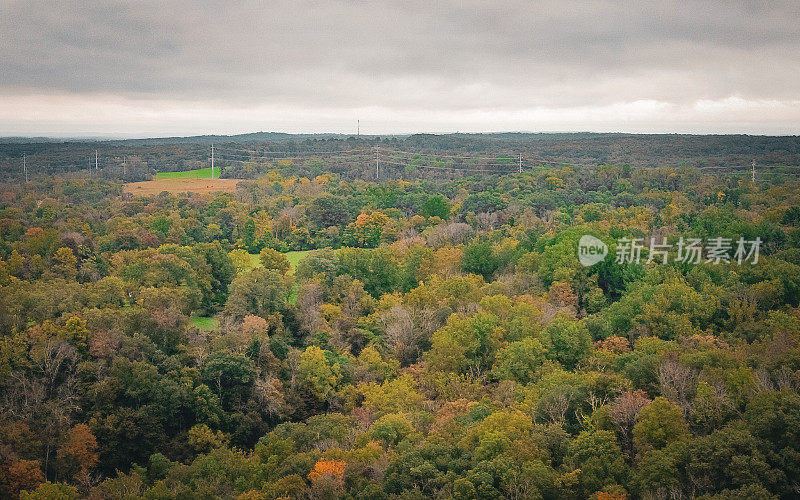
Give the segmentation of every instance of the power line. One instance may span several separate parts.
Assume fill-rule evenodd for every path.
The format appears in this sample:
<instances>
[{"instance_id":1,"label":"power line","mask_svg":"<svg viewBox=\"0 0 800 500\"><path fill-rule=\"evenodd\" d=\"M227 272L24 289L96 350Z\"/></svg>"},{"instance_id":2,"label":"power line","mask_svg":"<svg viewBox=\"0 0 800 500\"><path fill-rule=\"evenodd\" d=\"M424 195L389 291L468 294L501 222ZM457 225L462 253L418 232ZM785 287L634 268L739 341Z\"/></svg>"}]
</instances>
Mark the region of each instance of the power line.
<instances>
[{"instance_id":1,"label":"power line","mask_svg":"<svg viewBox=\"0 0 800 500\"><path fill-rule=\"evenodd\" d=\"M411 164L384 160L383 163L389 165L416 168L424 168L440 170L455 171L464 171L488 173L501 174L505 174L513 172L514 165L507 166L513 170L506 171L494 169L488 169L464 167L460 167L443 165L443 166L419 164Z\"/></svg>"},{"instance_id":2,"label":"power line","mask_svg":"<svg viewBox=\"0 0 800 500\"><path fill-rule=\"evenodd\" d=\"M221 152L217 149L216 151L221 160L224 157L232 157L243 161L268 160L287 159L285 158L278 158L271 156L256 156L244 153ZM334 157L345 156L356 156L358 155L369 154L369 150L361 150L357 151L348 151L327 153L326 155ZM306 154L302 155L298 154L280 153L289 158L295 157L299 158L300 157L312 158L316 156L322 156L322 154Z\"/></svg>"},{"instance_id":3,"label":"power line","mask_svg":"<svg viewBox=\"0 0 800 500\"><path fill-rule=\"evenodd\" d=\"M393 149L392 152L409 155L430 156L434 156L443 158L464 159L480 159L496 161L500 159L513 159L514 155L511 153L502 153L492 156L483 156L464 154L449 154L419 151L406 151Z\"/></svg>"},{"instance_id":4,"label":"power line","mask_svg":"<svg viewBox=\"0 0 800 500\"><path fill-rule=\"evenodd\" d=\"M728 170L753 171L753 166L752 164L748 166L747 165L715 166L703 166L693 167L699 170ZM796 169L800 168L800 165L761 165L760 169Z\"/></svg>"},{"instance_id":5,"label":"power line","mask_svg":"<svg viewBox=\"0 0 800 500\"><path fill-rule=\"evenodd\" d=\"M300 155L331 154L345 153L347 152L368 150L366 148L358 148L346 150L325 150L321 151L309 150L281 151L272 151L268 150L264 151L260 151L256 150L239 148L217 148L217 151L226 152L236 154L242 154L253 153L261 155L281 154Z\"/></svg>"},{"instance_id":6,"label":"power line","mask_svg":"<svg viewBox=\"0 0 800 500\"><path fill-rule=\"evenodd\" d=\"M413 158L405 157L401 155L389 154L388 158L400 161L404 161L410 163L421 161L440 161L444 163L447 159L443 160L432 156L432 155L425 158L419 158L421 157ZM509 161L482 161L475 165L480 166L514 167L516 162L509 159ZM454 164L459 165L464 164L463 162L455 162ZM453 164L448 162L447 165Z\"/></svg>"},{"instance_id":7,"label":"power line","mask_svg":"<svg viewBox=\"0 0 800 500\"><path fill-rule=\"evenodd\" d=\"M506 154L501 154L494 156L455 155L443 154L437 153L394 150L389 150L390 153L403 154L409 156L432 156L442 158L476 160L501 161L503 160L514 161L514 155L510 153Z\"/></svg>"}]
</instances>

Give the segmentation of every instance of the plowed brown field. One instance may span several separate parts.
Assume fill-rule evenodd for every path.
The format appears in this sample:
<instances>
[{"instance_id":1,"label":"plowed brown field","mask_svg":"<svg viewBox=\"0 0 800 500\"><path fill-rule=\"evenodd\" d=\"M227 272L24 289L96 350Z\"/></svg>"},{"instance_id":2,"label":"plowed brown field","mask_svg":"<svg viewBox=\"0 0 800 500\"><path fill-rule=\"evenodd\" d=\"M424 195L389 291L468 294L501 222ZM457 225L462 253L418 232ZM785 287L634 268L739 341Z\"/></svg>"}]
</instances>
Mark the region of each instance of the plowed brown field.
<instances>
[{"instance_id":1,"label":"plowed brown field","mask_svg":"<svg viewBox=\"0 0 800 500\"><path fill-rule=\"evenodd\" d=\"M144 196L156 195L164 191L166 191L174 194L187 192L200 193L200 194L220 191L229 192L234 192L239 179L160 179L149 181L126 183L124 187L124 192Z\"/></svg>"}]
</instances>

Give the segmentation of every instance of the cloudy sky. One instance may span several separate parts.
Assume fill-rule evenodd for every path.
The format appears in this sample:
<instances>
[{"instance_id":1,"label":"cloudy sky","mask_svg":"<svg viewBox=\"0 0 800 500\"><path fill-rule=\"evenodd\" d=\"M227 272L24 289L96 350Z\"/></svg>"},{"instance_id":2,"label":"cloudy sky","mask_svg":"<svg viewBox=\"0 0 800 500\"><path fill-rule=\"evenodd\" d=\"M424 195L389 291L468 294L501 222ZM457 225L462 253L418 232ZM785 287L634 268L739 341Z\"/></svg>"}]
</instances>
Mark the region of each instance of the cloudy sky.
<instances>
[{"instance_id":1,"label":"cloudy sky","mask_svg":"<svg viewBox=\"0 0 800 500\"><path fill-rule=\"evenodd\" d=\"M566 0L461 2L406 1L280 2L233 1L203 2L191 1L69 2L0 0L0 135L103 136L146 136L220 134L262 131L354 133L359 119L362 133L482 131L595 131L800 134L800 3L796 0L744 1L571 1Z\"/></svg>"}]
</instances>

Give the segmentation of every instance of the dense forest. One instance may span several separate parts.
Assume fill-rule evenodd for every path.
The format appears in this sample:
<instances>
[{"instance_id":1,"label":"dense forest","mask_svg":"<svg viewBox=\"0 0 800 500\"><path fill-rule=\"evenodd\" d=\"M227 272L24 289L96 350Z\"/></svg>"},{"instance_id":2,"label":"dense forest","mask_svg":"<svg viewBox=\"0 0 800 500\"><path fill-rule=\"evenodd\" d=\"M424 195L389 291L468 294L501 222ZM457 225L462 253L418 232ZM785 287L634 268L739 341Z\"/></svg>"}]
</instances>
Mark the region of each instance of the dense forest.
<instances>
[{"instance_id":1,"label":"dense forest","mask_svg":"<svg viewBox=\"0 0 800 500\"><path fill-rule=\"evenodd\" d=\"M224 168L223 176L240 179L253 179L275 168L287 176L296 175L313 178L321 173L334 173L344 179L380 180L453 179L488 170L509 173L516 171L518 158L529 168L542 165L558 167L569 165L584 168L600 164L629 165L635 168L690 167L705 169L710 173L748 171L753 160L765 175L798 173L800 166L800 136L784 136L576 133L418 134L406 136L354 136L327 134L299 135L272 133L256 133L230 136L90 141L62 141L0 138L0 170L6 178L24 179L24 162L31 175L62 175L90 170L96 175L111 180L138 181L149 179L156 172L190 170L209 166L212 144L216 146L216 165ZM382 167L375 178L376 153ZM284 168L287 160L293 160L290 170Z\"/></svg>"},{"instance_id":2,"label":"dense forest","mask_svg":"<svg viewBox=\"0 0 800 500\"><path fill-rule=\"evenodd\" d=\"M634 140L625 136L577 134L520 142L513 136L417 136L386 139L288 138L277 146L347 149L349 145L430 152L492 153L491 166L510 164L508 171L443 176L416 170L413 157L396 157L397 173L371 182L373 165L292 158L224 164L223 176L244 177L234 193L129 196L117 171L86 172L95 143L4 143L3 168L17 177L0 187L0 494L11 499L134 498L565 499L798 498L800 489L800 181L792 175L751 177L696 169L698 157L711 164L735 158L748 167L754 148L777 164L798 165L798 138L649 136ZM159 170L207 166L205 142L116 145L115 158L152 157L137 175L140 180ZM20 176L18 160L80 147L87 164L52 175ZM726 259L704 252L697 260L681 259L679 241L708 242L729 242ZM590 234L608 247L608 257L591 267L579 262L579 240ZM622 259L623 243L642 239L641 259ZM736 256L739 241L760 242L758 255ZM530 162L518 173L515 147L521 143ZM650 241L671 246L656 258ZM558 161L535 167L536 158Z\"/></svg>"}]
</instances>

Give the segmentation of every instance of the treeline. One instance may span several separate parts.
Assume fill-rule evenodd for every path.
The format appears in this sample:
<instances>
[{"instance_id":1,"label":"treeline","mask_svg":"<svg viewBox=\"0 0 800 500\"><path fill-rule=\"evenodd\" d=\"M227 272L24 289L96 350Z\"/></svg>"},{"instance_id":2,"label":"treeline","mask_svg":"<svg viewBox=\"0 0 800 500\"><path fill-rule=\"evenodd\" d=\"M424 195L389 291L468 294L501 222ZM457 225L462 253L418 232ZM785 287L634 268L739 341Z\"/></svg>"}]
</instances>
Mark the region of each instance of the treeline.
<instances>
[{"instance_id":1,"label":"treeline","mask_svg":"<svg viewBox=\"0 0 800 500\"><path fill-rule=\"evenodd\" d=\"M727 175L705 175L693 168L539 167L514 175L370 183L325 172L312 177L292 175L281 167L240 183L236 193L124 197L119 180L58 175L0 188L0 495L11 498L576 498L796 498L800 489L800 183L793 178L764 187ZM679 262L677 239L728 240L760 241L758 261ZM578 241L589 233L610 247L607 259L589 268L579 264ZM624 239L644 238L640 262L619 262ZM674 244L667 256L648 263L650 236Z\"/></svg>"},{"instance_id":2,"label":"treeline","mask_svg":"<svg viewBox=\"0 0 800 500\"><path fill-rule=\"evenodd\" d=\"M384 170L378 179L382 181L397 179L451 179L474 175L478 165L468 157L486 157L496 160L508 154L515 159L522 154L525 167L568 164L584 166L601 164L630 165L637 168L678 167L736 169L740 172L754 161L769 173L778 167L791 167L783 173L796 175L800 162L800 138L793 136L600 134L579 133L541 134L517 133L493 134L420 134L405 136L294 135L270 133L257 133L237 136L203 136L199 137L102 141L48 141L0 140L0 170L7 178L24 179L23 156L27 155L32 176L60 175L94 168L94 154L97 149L99 157L97 176L128 181L146 180L156 172L190 170L209 166L211 143L221 149L217 164L224 168L223 176L234 178L254 178L277 168L287 176L315 176L321 173L335 173L346 179L374 180L375 148L405 151L406 155L384 157ZM263 155L270 151L286 151L285 155ZM492 166L501 174L507 174L512 170ZM344 156L330 156L331 152L352 153ZM236 152L225 156L225 148ZM423 155L417 158L407 156L416 153ZM365 155L353 153L367 149ZM421 163L427 168L414 168Z\"/></svg>"}]
</instances>

